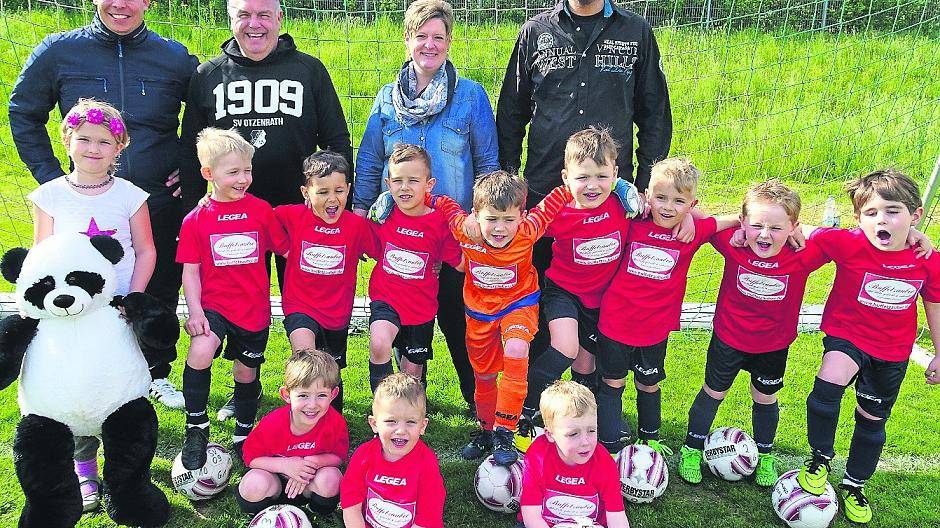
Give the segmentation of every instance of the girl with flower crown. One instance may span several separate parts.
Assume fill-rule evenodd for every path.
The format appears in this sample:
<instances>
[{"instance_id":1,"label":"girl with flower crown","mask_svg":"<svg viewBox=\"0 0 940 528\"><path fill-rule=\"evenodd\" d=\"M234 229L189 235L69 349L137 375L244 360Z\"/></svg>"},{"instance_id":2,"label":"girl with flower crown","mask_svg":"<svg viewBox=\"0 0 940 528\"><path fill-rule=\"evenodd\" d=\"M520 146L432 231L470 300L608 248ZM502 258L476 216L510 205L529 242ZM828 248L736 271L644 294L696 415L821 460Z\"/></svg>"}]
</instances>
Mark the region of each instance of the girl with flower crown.
<instances>
[{"instance_id":1,"label":"girl with flower crown","mask_svg":"<svg viewBox=\"0 0 940 528\"><path fill-rule=\"evenodd\" d=\"M148 194L127 180L114 177L118 157L130 140L126 127L117 109L107 103L91 99L80 99L61 123L61 137L72 163L72 172L44 183L26 197L33 203L34 231L34 245L55 232L80 232L89 236L108 235L119 241L124 249L124 257L116 266L118 295L144 291L153 273L156 257L147 202ZM98 438L93 437L76 437L74 462L80 482L85 512L97 508L100 498L97 465Z\"/></svg>"}]
</instances>

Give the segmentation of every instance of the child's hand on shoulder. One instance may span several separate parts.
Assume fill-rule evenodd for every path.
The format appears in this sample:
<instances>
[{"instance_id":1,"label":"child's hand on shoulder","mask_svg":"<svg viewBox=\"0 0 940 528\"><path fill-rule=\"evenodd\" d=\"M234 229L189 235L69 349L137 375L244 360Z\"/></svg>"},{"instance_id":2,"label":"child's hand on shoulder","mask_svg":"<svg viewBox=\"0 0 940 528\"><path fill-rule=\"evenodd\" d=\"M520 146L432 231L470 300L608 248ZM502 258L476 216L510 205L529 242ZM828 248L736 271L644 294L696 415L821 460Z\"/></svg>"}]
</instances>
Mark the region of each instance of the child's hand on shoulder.
<instances>
[{"instance_id":1,"label":"child's hand on shoulder","mask_svg":"<svg viewBox=\"0 0 940 528\"><path fill-rule=\"evenodd\" d=\"M806 247L806 239L804 233L797 223L796 229L788 236L787 242L794 251L797 252L804 250Z\"/></svg>"},{"instance_id":2,"label":"child's hand on shoulder","mask_svg":"<svg viewBox=\"0 0 940 528\"><path fill-rule=\"evenodd\" d=\"M932 385L940 384L940 354L936 354L929 364L925 372L925 376L927 384Z\"/></svg>"},{"instance_id":3,"label":"child's hand on shoulder","mask_svg":"<svg viewBox=\"0 0 940 528\"><path fill-rule=\"evenodd\" d=\"M925 234L914 228L911 228L906 242L915 250L915 254L918 258L922 257L928 259L935 249L929 237Z\"/></svg>"},{"instance_id":4,"label":"child's hand on shoulder","mask_svg":"<svg viewBox=\"0 0 940 528\"><path fill-rule=\"evenodd\" d=\"M287 457L282 462L282 469L281 473L294 480L307 483L314 477L318 468L316 464L307 457Z\"/></svg>"},{"instance_id":5,"label":"child's hand on shoulder","mask_svg":"<svg viewBox=\"0 0 940 528\"><path fill-rule=\"evenodd\" d=\"M746 244L746 237L745 232L743 228L739 228L734 231L728 243L733 247L738 248L743 248Z\"/></svg>"},{"instance_id":6,"label":"child's hand on shoulder","mask_svg":"<svg viewBox=\"0 0 940 528\"><path fill-rule=\"evenodd\" d=\"M686 214L679 224L673 229L673 236L679 241L683 243L690 243L695 237L695 228L694 219L691 213Z\"/></svg>"},{"instance_id":7,"label":"child's hand on shoulder","mask_svg":"<svg viewBox=\"0 0 940 528\"><path fill-rule=\"evenodd\" d=\"M191 312L185 324L185 329L188 335L192 337L200 335L208 335L210 331L210 326L204 312L200 311L201 312Z\"/></svg>"},{"instance_id":8,"label":"child's hand on shoulder","mask_svg":"<svg viewBox=\"0 0 940 528\"><path fill-rule=\"evenodd\" d=\"M476 244L482 244L482 233L475 214L470 214L465 217L462 227L464 235Z\"/></svg>"}]
</instances>

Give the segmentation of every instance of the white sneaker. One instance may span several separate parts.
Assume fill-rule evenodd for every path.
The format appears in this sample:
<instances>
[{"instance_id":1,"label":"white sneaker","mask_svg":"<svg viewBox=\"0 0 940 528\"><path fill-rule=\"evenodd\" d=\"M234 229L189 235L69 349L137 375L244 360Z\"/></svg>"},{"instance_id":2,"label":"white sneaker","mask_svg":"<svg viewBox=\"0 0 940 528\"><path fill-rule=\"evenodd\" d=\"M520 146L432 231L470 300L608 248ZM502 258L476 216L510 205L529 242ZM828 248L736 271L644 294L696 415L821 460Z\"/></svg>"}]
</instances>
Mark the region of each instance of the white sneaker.
<instances>
[{"instance_id":1,"label":"white sneaker","mask_svg":"<svg viewBox=\"0 0 940 528\"><path fill-rule=\"evenodd\" d=\"M149 393L151 398L161 403L165 406L172 409L182 409L186 406L183 394L166 378L152 380Z\"/></svg>"},{"instance_id":2,"label":"white sneaker","mask_svg":"<svg viewBox=\"0 0 940 528\"><path fill-rule=\"evenodd\" d=\"M84 477L79 477L80 489L82 498L83 512L87 513L98 509L100 505L100 486L97 480Z\"/></svg>"},{"instance_id":3,"label":"white sneaker","mask_svg":"<svg viewBox=\"0 0 940 528\"><path fill-rule=\"evenodd\" d=\"M234 395L231 395L224 406L220 408L217 412L217 421L223 422L235 415Z\"/></svg>"}]
</instances>

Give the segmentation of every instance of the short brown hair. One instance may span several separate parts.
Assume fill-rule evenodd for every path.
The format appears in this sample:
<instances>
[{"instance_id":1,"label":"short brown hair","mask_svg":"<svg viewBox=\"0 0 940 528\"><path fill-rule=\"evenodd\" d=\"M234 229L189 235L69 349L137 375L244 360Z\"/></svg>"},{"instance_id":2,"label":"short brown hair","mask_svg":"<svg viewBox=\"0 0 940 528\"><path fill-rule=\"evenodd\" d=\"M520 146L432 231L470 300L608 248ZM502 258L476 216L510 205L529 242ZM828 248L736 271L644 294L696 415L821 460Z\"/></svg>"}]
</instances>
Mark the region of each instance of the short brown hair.
<instances>
[{"instance_id":1,"label":"short brown hair","mask_svg":"<svg viewBox=\"0 0 940 528\"><path fill-rule=\"evenodd\" d=\"M406 38L410 38L428 21L436 18L441 20L445 27L446 36L451 37L454 19L452 5L446 1L438 0L416 0L410 4L405 12L404 19L405 34Z\"/></svg>"},{"instance_id":2,"label":"short brown hair","mask_svg":"<svg viewBox=\"0 0 940 528\"><path fill-rule=\"evenodd\" d=\"M322 383L324 387L332 389L339 386L340 380L340 369L333 357L328 353L314 349L301 349L292 354L285 367L285 386L288 391L298 388L308 387L317 382Z\"/></svg>"},{"instance_id":3,"label":"short brown hair","mask_svg":"<svg viewBox=\"0 0 940 528\"><path fill-rule=\"evenodd\" d=\"M423 162L427 169L429 179L431 176L432 168L430 155L424 148L418 145L402 143L396 143L390 156L388 161L390 174L392 166L405 162L417 160Z\"/></svg>"},{"instance_id":4,"label":"short brown hair","mask_svg":"<svg viewBox=\"0 0 940 528\"><path fill-rule=\"evenodd\" d=\"M130 143L130 138L126 123L117 109L108 103L91 98L83 98L78 100L62 121L60 125L60 133L63 144L68 147L72 136L78 127L73 128L69 121L68 116L74 113L80 116L80 122L79 127L87 121L87 112L92 109L96 109L102 112L104 118L110 123L111 120L116 119L124 125L122 133L113 136L116 142L126 148ZM100 126L109 128L109 124L102 122ZM111 168L112 171L117 169L117 162Z\"/></svg>"},{"instance_id":5,"label":"short brown hair","mask_svg":"<svg viewBox=\"0 0 940 528\"><path fill-rule=\"evenodd\" d=\"M665 159L654 164L651 169L651 173L650 182L648 187L651 188L655 180L663 180L669 182L681 193L689 193L694 197L697 188L697 184L701 174L700 170L694 166L688 158L682 157L674 157Z\"/></svg>"},{"instance_id":6,"label":"short brown hair","mask_svg":"<svg viewBox=\"0 0 940 528\"><path fill-rule=\"evenodd\" d=\"M560 380L553 383L542 392L539 407L546 428L552 430L556 417L565 417L578 418L590 413L597 414L597 404L594 396L589 389L577 382L564 380Z\"/></svg>"},{"instance_id":7,"label":"short brown hair","mask_svg":"<svg viewBox=\"0 0 940 528\"><path fill-rule=\"evenodd\" d=\"M798 193L785 185L779 179L771 179L764 182L756 183L749 188L745 196L742 206L742 216L748 216L748 206L755 202L760 202L779 206L784 209L789 218L794 224L798 222L801 206L801 200Z\"/></svg>"},{"instance_id":8,"label":"short brown hair","mask_svg":"<svg viewBox=\"0 0 940 528\"><path fill-rule=\"evenodd\" d=\"M234 129L225 130L208 126L198 134L196 144L198 159L203 167L212 167L222 156L235 152L250 160L253 156L255 148L249 143Z\"/></svg>"},{"instance_id":9,"label":"short brown hair","mask_svg":"<svg viewBox=\"0 0 940 528\"><path fill-rule=\"evenodd\" d=\"M303 172L305 179L304 185L307 186L311 184L314 179L328 176L335 172L343 174L348 182L350 174L349 162L340 154L330 150L322 150L312 154L305 159L303 163Z\"/></svg>"},{"instance_id":10,"label":"short brown hair","mask_svg":"<svg viewBox=\"0 0 940 528\"><path fill-rule=\"evenodd\" d=\"M590 158L599 166L611 164L616 164L620 144L612 136L609 128L603 128L592 126L571 135L566 144L564 158L565 167L573 163L581 163Z\"/></svg>"},{"instance_id":11,"label":"short brown hair","mask_svg":"<svg viewBox=\"0 0 940 528\"><path fill-rule=\"evenodd\" d=\"M506 211L513 207L524 208L527 194L527 183L519 177L502 170L498 170L478 176L473 188L473 197L472 204L475 211L479 211L490 206L499 211Z\"/></svg>"},{"instance_id":12,"label":"short brown hair","mask_svg":"<svg viewBox=\"0 0 940 528\"><path fill-rule=\"evenodd\" d=\"M406 373L399 372L391 375L382 380L377 387L374 394L373 409L376 401L383 400L398 400L402 399L406 400L413 406L422 410L423 415L426 411L426 394L424 386L418 379Z\"/></svg>"},{"instance_id":13,"label":"short brown hair","mask_svg":"<svg viewBox=\"0 0 940 528\"><path fill-rule=\"evenodd\" d=\"M893 168L888 168L872 172L858 179L848 182L844 188L852 201L855 213L859 213L864 205L876 194L885 200L899 202L905 205L911 214L923 205L917 183L909 176Z\"/></svg>"}]
</instances>

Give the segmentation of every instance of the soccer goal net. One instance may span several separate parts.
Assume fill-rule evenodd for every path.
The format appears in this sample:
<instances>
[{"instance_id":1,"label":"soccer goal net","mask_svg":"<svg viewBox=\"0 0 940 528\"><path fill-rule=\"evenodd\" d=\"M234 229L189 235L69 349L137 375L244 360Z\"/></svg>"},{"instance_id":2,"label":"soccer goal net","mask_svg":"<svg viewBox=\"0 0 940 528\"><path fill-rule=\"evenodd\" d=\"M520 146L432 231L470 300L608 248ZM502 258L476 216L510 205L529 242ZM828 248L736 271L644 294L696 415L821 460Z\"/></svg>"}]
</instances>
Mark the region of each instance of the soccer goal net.
<instances>
[{"instance_id":1,"label":"soccer goal net","mask_svg":"<svg viewBox=\"0 0 940 528\"><path fill-rule=\"evenodd\" d=\"M698 194L705 210L714 213L738 212L744 191L750 183L776 176L801 192L804 223L821 224L826 201L833 195L842 226L854 224L851 204L841 191L845 181L878 168L893 166L915 177L925 193L940 152L940 12L936 0L620 0L623 6L646 17L654 27L669 84L674 122L672 153L688 156L705 173ZM400 0L286 0L284 29L293 35L302 51L318 56L327 66L344 105L354 145L358 145L375 95L382 85L393 80L405 56L401 21L407 2ZM450 57L461 74L483 84L495 104L503 74L521 22L554 3L550 0L457 0L453 2L457 20ZM91 1L0 0L0 83L4 105L18 73L33 47L47 34L88 24L95 10ZM202 60L218 54L219 44L230 36L223 0L151 1L147 24L164 36L181 41ZM24 196L36 186L14 149L5 111L0 136L0 246L30 245L32 233L30 210ZM708 249L701 251L692 268L686 302L706 305L715 301L721 273L720 257ZM831 284L832 271L830 266L816 273L804 303L822 304ZM924 226L929 234L937 235L934 203L928 203ZM54 112L48 129L54 139L59 114ZM64 150L52 141L65 165Z\"/></svg>"}]
</instances>

